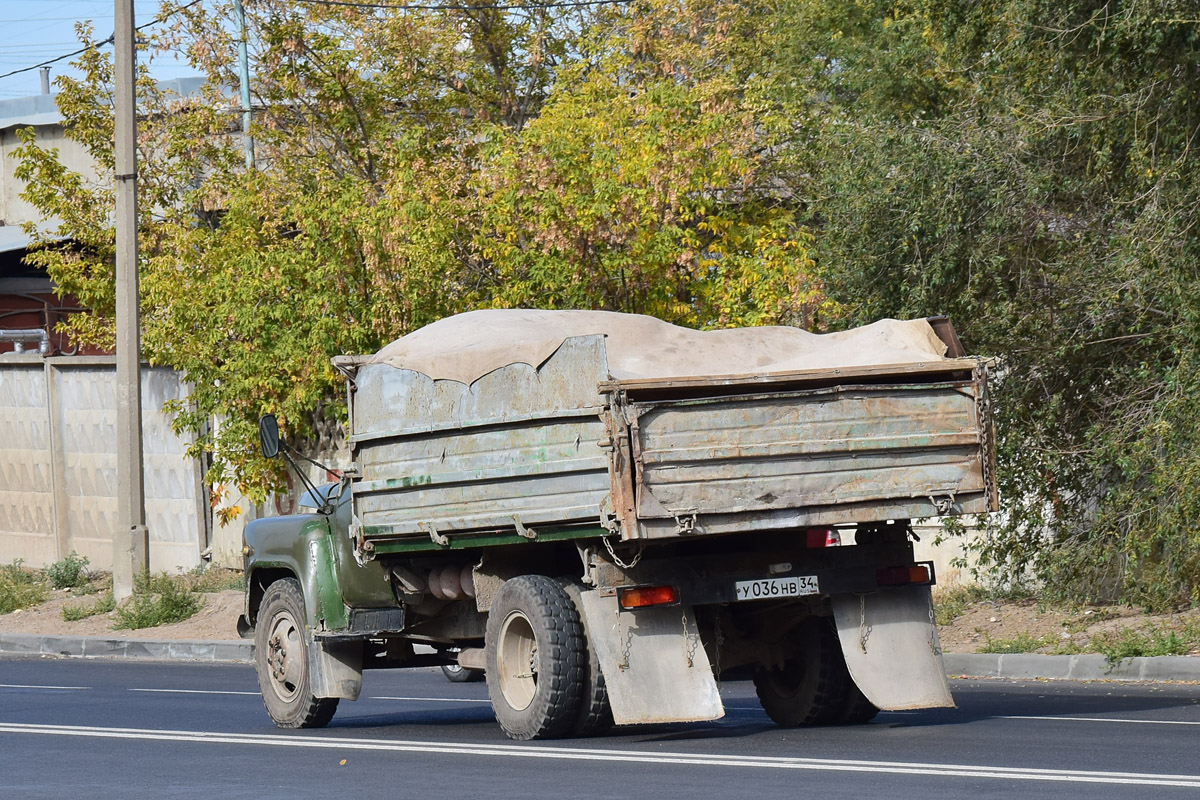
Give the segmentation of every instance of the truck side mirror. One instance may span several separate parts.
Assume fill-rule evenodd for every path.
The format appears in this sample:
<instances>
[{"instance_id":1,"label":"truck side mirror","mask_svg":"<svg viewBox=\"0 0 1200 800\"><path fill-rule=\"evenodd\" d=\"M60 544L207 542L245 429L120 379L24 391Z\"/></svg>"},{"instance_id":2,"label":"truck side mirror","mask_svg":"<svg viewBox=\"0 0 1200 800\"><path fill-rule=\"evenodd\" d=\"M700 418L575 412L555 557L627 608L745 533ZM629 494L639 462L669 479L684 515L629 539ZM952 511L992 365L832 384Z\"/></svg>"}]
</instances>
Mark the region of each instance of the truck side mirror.
<instances>
[{"instance_id":1,"label":"truck side mirror","mask_svg":"<svg viewBox=\"0 0 1200 800\"><path fill-rule=\"evenodd\" d=\"M260 449L264 457L269 459L277 456L280 450L279 431L276 417L272 414L260 416L259 425L259 435Z\"/></svg>"}]
</instances>

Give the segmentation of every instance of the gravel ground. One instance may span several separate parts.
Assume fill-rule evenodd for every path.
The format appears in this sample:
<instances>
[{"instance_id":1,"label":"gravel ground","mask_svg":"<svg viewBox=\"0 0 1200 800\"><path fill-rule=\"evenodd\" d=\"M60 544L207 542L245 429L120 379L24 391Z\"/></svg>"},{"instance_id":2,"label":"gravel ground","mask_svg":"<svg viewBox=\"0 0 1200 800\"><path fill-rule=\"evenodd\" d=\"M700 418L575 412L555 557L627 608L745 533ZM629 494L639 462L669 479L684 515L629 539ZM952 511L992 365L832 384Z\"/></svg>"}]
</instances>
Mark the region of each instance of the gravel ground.
<instances>
[{"instance_id":1,"label":"gravel ground","mask_svg":"<svg viewBox=\"0 0 1200 800\"><path fill-rule=\"evenodd\" d=\"M1100 652L1103 642L1121 636L1124 631L1134 631L1151 635L1157 630L1163 636L1172 631L1182 634L1189 629L1200 633L1200 611L1195 609L1173 614L1146 614L1138 609L1125 606L1105 606L1070 608L1048 608L1035 601L1001 603L982 601L973 604L950 624L940 627L939 636L944 651L964 653L998 651L995 646L1023 637L1039 641L1041 646L1022 648L1025 652L1054 653L1069 647L1079 652ZM1200 655L1200 640L1189 651L1178 655Z\"/></svg>"},{"instance_id":2,"label":"gravel ground","mask_svg":"<svg viewBox=\"0 0 1200 800\"><path fill-rule=\"evenodd\" d=\"M0 632L82 636L119 636L131 638L167 640L228 640L237 639L236 621L243 608L243 592L234 590L201 594L204 604L200 611L189 619L179 623L144 629L113 631L114 614L110 612L70 622L64 620L61 615L63 606L69 604L95 603L99 595L77 595L67 590L55 590L49 600L41 605L0 616Z\"/></svg>"}]
</instances>

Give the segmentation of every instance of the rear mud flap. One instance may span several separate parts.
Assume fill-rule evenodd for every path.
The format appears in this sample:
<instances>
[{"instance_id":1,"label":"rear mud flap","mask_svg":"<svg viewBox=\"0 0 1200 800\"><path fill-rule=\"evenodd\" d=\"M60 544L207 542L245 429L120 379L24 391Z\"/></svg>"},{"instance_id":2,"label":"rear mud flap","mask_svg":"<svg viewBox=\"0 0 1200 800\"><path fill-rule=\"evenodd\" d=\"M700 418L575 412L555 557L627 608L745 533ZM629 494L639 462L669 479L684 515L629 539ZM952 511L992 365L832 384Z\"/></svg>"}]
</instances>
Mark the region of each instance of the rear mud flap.
<instances>
[{"instance_id":1,"label":"rear mud flap","mask_svg":"<svg viewBox=\"0 0 1200 800\"><path fill-rule=\"evenodd\" d=\"M837 595L833 597L833 608L842 650L851 675L864 695L876 706L883 710L954 707L933 615L929 586L911 586L864 595Z\"/></svg>"},{"instance_id":2,"label":"rear mud flap","mask_svg":"<svg viewBox=\"0 0 1200 800\"><path fill-rule=\"evenodd\" d=\"M695 617L690 607L643 608L633 612L620 612L616 597L600 597L596 591L583 591L582 606L591 646L595 648L606 685L615 723L619 725L715 720L724 716L724 709L710 663L700 639Z\"/></svg>"}]
</instances>

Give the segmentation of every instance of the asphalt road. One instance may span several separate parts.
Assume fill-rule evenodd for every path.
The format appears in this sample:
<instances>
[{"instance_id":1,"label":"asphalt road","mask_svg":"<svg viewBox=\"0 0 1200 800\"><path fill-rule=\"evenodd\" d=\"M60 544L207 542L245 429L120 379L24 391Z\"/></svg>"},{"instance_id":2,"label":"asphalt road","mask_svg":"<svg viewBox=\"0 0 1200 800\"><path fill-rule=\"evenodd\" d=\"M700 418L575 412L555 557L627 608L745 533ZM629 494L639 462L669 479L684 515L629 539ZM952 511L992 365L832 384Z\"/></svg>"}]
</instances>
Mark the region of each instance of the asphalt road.
<instances>
[{"instance_id":1,"label":"asphalt road","mask_svg":"<svg viewBox=\"0 0 1200 800\"><path fill-rule=\"evenodd\" d=\"M644 727L586 740L530 743L509 742L493 721L483 684L450 684L435 670L366 673L362 700L342 703L331 727L316 731L282 731L274 728L262 707L251 666L20 659L0 661L0 798L383 798L687 798L973 798L1183 798L1200 796L1200 686L983 681L955 682L958 709L884 714L866 726L782 731L761 713L749 682L724 685L727 716L716 723Z\"/></svg>"}]
</instances>

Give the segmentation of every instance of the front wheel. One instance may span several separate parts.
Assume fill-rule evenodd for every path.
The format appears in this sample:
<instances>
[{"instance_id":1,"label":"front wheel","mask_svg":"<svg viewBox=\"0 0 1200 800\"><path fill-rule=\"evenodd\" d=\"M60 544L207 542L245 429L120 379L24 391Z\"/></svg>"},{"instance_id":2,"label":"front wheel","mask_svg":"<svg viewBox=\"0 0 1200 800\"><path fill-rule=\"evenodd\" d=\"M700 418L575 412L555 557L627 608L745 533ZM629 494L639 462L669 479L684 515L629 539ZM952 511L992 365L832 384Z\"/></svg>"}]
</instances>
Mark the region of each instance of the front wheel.
<instances>
[{"instance_id":1,"label":"front wheel","mask_svg":"<svg viewBox=\"0 0 1200 800\"><path fill-rule=\"evenodd\" d=\"M520 740L561 737L570 733L579 715L582 687L587 658L581 620L571 599L558 583L544 576L528 575L511 579L500 587L489 612L485 637L486 677L491 702L498 722L510 738Z\"/></svg>"},{"instance_id":2,"label":"front wheel","mask_svg":"<svg viewBox=\"0 0 1200 800\"><path fill-rule=\"evenodd\" d=\"M338 704L338 698L318 698L312 695L309 667L309 651L312 645L304 624L305 616L303 597L299 582L289 577L272 583L265 593L258 616L255 640L256 665L261 694L268 713L280 728L301 728L322 727L328 724L335 712Z\"/></svg>"}]
</instances>

